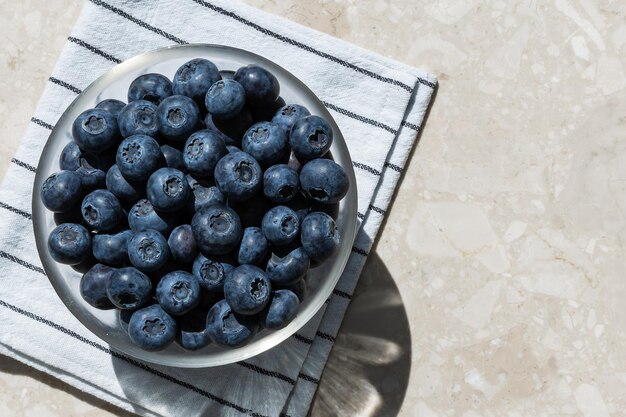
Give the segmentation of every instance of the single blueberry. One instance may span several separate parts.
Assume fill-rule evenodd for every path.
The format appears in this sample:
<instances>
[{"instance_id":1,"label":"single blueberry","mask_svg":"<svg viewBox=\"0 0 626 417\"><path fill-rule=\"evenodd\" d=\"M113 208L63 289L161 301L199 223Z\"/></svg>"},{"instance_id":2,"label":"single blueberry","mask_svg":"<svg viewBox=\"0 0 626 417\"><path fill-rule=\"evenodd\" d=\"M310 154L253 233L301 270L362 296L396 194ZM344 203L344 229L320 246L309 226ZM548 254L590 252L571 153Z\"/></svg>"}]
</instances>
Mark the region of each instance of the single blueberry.
<instances>
[{"instance_id":1,"label":"single blueberry","mask_svg":"<svg viewBox=\"0 0 626 417\"><path fill-rule=\"evenodd\" d=\"M56 261L63 264L76 265L86 260L90 257L92 248L92 241L91 236L85 227L78 224L64 223L53 229L48 238L48 246L51 257Z\"/></svg>"},{"instance_id":2,"label":"single blueberry","mask_svg":"<svg viewBox=\"0 0 626 417\"><path fill-rule=\"evenodd\" d=\"M226 277L234 270L233 262L227 258L219 257L213 257L210 259L201 254L199 254L194 262L192 269L193 274L197 277L200 285L207 290L213 292L222 292Z\"/></svg>"},{"instance_id":3,"label":"single blueberry","mask_svg":"<svg viewBox=\"0 0 626 417\"><path fill-rule=\"evenodd\" d=\"M128 254L132 265L139 270L145 272L153 272L165 266L168 261L170 254L167 240L156 230L149 229L144 231L136 233L131 239L128 244Z\"/></svg>"},{"instance_id":4,"label":"single blueberry","mask_svg":"<svg viewBox=\"0 0 626 417\"><path fill-rule=\"evenodd\" d=\"M231 251L236 248L240 241L243 233L241 222L239 217L235 211L229 207L222 205L214 205L201 208L193 217L191 224L192 230L198 246L203 254L208 255L222 255Z\"/></svg>"},{"instance_id":5,"label":"single blueberry","mask_svg":"<svg viewBox=\"0 0 626 417\"><path fill-rule=\"evenodd\" d=\"M348 176L343 168L331 160L327 159L316 159L306 163L303 167L299 176L301 188L308 198L321 203L330 204L339 202L347 193L349 186Z\"/></svg>"},{"instance_id":6,"label":"single blueberry","mask_svg":"<svg viewBox=\"0 0 626 417\"><path fill-rule=\"evenodd\" d=\"M155 304L133 312L128 327L128 333L131 341L143 349L150 351L155 351L163 349L169 345L175 338L177 333L177 326L176 321L157 304Z\"/></svg>"},{"instance_id":7,"label":"single blueberry","mask_svg":"<svg viewBox=\"0 0 626 417\"><path fill-rule=\"evenodd\" d=\"M116 162L119 169L126 180L139 182L147 180L154 171L163 166L165 161L159 145L156 140L151 137L143 135L134 135L127 138L119 145L116 157Z\"/></svg>"},{"instance_id":8,"label":"single blueberry","mask_svg":"<svg viewBox=\"0 0 626 417\"><path fill-rule=\"evenodd\" d=\"M160 74L152 73L139 76L130 84L128 92L128 103L139 100L146 100L158 105L166 98L173 94L172 87L172 82L166 77Z\"/></svg>"},{"instance_id":9,"label":"single blueberry","mask_svg":"<svg viewBox=\"0 0 626 417\"><path fill-rule=\"evenodd\" d=\"M296 120L291 129L289 137L289 142L293 152L300 161L306 161L322 157L326 154L332 145L333 137L333 130L329 123L324 119L315 115L310 115Z\"/></svg>"},{"instance_id":10,"label":"single blueberry","mask_svg":"<svg viewBox=\"0 0 626 417\"><path fill-rule=\"evenodd\" d=\"M252 265L241 265L233 270L226 278L224 285L224 295L227 302L236 313L247 315L252 315L260 312L268 303L271 293L271 284L264 271L257 267Z\"/></svg>"},{"instance_id":11,"label":"single blueberry","mask_svg":"<svg viewBox=\"0 0 626 417\"><path fill-rule=\"evenodd\" d=\"M174 76L173 81L173 93L179 95L184 95L193 99L199 106L203 105L206 94L211 85L221 79L220 73L215 65L211 61L201 58L197 58L189 61L179 67Z\"/></svg>"},{"instance_id":12,"label":"single blueberry","mask_svg":"<svg viewBox=\"0 0 626 417\"><path fill-rule=\"evenodd\" d=\"M99 167L99 162L98 157L93 153L88 152L81 150L75 141L69 141L62 151L59 160L59 165L61 170L75 171L81 167Z\"/></svg>"},{"instance_id":13,"label":"single blueberry","mask_svg":"<svg viewBox=\"0 0 626 417\"><path fill-rule=\"evenodd\" d=\"M157 126L161 137L175 142L185 141L199 126L201 121L200 112L197 105L191 98L181 95L173 95L163 100L159 105L156 112L157 118Z\"/></svg>"},{"instance_id":14,"label":"single blueberry","mask_svg":"<svg viewBox=\"0 0 626 417\"><path fill-rule=\"evenodd\" d=\"M120 112L127 104L119 100L113 99L105 99L97 104L96 107L98 109L102 109L109 112L116 120Z\"/></svg>"},{"instance_id":15,"label":"single blueberry","mask_svg":"<svg viewBox=\"0 0 626 417\"><path fill-rule=\"evenodd\" d=\"M285 164L280 164L269 167L264 173L263 180L263 187L264 195L271 201L277 203L284 203L293 199L299 192L299 182L298 173L292 168Z\"/></svg>"},{"instance_id":16,"label":"single blueberry","mask_svg":"<svg viewBox=\"0 0 626 417\"><path fill-rule=\"evenodd\" d=\"M205 98L205 106L210 114L219 119L228 119L233 117L239 113L244 108L246 98L244 88L236 81L231 79L216 81L209 89Z\"/></svg>"},{"instance_id":17,"label":"single blueberry","mask_svg":"<svg viewBox=\"0 0 626 417\"><path fill-rule=\"evenodd\" d=\"M125 138L134 135L145 135L155 137L158 135L157 117L157 105L149 101L143 100L139 100L130 103L123 108L120 112L117 119L121 135Z\"/></svg>"},{"instance_id":18,"label":"single blueberry","mask_svg":"<svg viewBox=\"0 0 626 417\"><path fill-rule=\"evenodd\" d=\"M262 229L264 234L269 242L276 245L285 245L291 243L298 237L300 230L300 222L296 213L288 207L284 206L276 206L267 211L262 220Z\"/></svg>"},{"instance_id":19,"label":"single blueberry","mask_svg":"<svg viewBox=\"0 0 626 417\"><path fill-rule=\"evenodd\" d=\"M200 303L200 286L196 277L188 272L182 271L174 271L165 275L159 282L156 289L156 298L163 309L171 315L182 315L194 309Z\"/></svg>"},{"instance_id":20,"label":"single blueberry","mask_svg":"<svg viewBox=\"0 0 626 417\"><path fill-rule=\"evenodd\" d=\"M199 250L190 225L188 223L177 227L172 231L168 239L168 244L172 258L176 261L184 264L193 262L197 257Z\"/></svg>"},{"instance_id":21,"label":"single blueberry","mask_svg":"<svg viewBox=\"0 0 626 417\"><path fill-rule=\"evenodd\" d=\"M306 274L310 267L310 260L305 250L301 246L285 256L281 258L275 255L270 259L267 265L266 272L273 285L290 285L295 283Z\"/></svg>"},{"instance_id":22,"label":"single blueberry","mask_svg":"<svg viewBox=\"0 0 626 417\"><path fill-rule=\"evenodd\" d=\"M234 202L243 201L251 198L257 194L261 189L262 173L261 165L251 156L243 151L236 153L230 153L224 156L220 159L215 167L214 177L217 185L220 191L227 196L229 202Z\"/></svg>"},{"instance_id":23,"label":"single blueberry","mask_svg":"<svg viewBox=\"0 0 626 417\"><path fill-rule=\"evenodd\" d=\"M271 299L266 308L260 313L260 322L265 328L275 330L280 329L285 327L296 317L299 306L299 300L296 294L289 290L285 289L278 289L280 290L273 291Z\"/></svg>"},{"instance_id":24,"label":"single blueberry","mask_svg":"<svg viewBox=\"0 0 626 417\"><path fill-rule=\"evenodd\" d=\"M207 328L207 320L208 310L203 308L195 308L195 309L177 318L179 330L179 334L177 340L180 346L189 351L194 351L202 348L208 345L211 341Z\"/></svg>"},{"instance_id":25,"label":"single blueberry","mask_svg":"<svg viewBox=\"0 0 626 417\"><path fill-rule=\"evenodd\" d=\"M185 206L191 194L191 190L184 173L174 168L160 168L151 175L148 180L146 190L147 198L155 209L160 211L167 212L175 211Z\"/></svg>"},{"instance_id":26,"label":"single blueberry","mask_svg":"<svg viewBox=\"0 0 626 417\"><path fill-rule=\"evenodd\" d=\"M244 135L242 141L242 150L249 154L259 162L263 166L269 166L277 163L283 159L287 154L288 150L288 139L284 132L279 125L269 122L260 122L251 126Z\"/></svg>"},{"instance_id":27,"label":"single blueberry","mask_svg":"<svg viewBox=\"0 0 626 417\"><path fill-rule=\"evenodd\" d=\"M80 199L82 195L82 187L80 177L76 172L70 171L61 171L51 175L44 181L40 193L41 201L48 210L58 213L69 211Z\"/></svg>"},{"instance_id":28,"label":"single blueberry","mask_svg":"<svg viewBox=\"0 0 626 417\"><path fill-rule=\"evenodd\" d=\"M321 262L333 255L339 246L340 242L340 235L334 220L327 214L320 212L313 212L304 219L301 226L301 241L304 249L311 260Z\"/></svg>"},{"instance_id":29,"label":"single blueberry","mask_svg":"<svg viewBox=\"0 0 626 417\"><path fill-rule=\"evenodd\" d=\"M123 215L123 211L120 203L116 196L109 191L100 189L89 193L83 200L81 206L81 210L84 221L92 230L99 231L108 231L116 227L122 219Z\"/></svg>"},{"instance_id":30,"label":"single blueberry","mask_svg":"<svg viewBox=\"0 0 626 417\"><path fill-rule=\"evenodd\" d=\"M86 151L99 152L115 147L119 142L120 139L117 120L112 114L105 110L101 109L88 109L80 114L73 123L72 128L72 134L75 141L81 149Z\"/></svg>"},{"instance_id":31,"label":"single blueberry","mask_svg":"<svg viewBox=\"0 0 626 417\"><path fill-rule=\"evenodd\" d=\"M166 164L168 167L177 169L182 171L186 171L186 167L184 163L183 155L182 151L169 145L161 145L161 150L164 156Z\"/></svg>"},{"instance_id":32,"label":"single blueberry","mask_svg":"<svg viewBox=\"0 0 626 417\"><path fill-rule=\"evenodd\" d=\"M192 198L194 211L198 211L203 207L218 204L226 204L226 196L214 185L199 181L191 175L187 175L187 181L193 193Z\"/></svg>"},{"instance_id":33,"label":"single blueberry","mask_svg":"<svg viewBox=\"0 0 626 417\"><path fill-rule=\"evenodd\" d=\"M274 103L278 97L280 92L280 86L276 77L266 69L258 65L253 64L239 68L234 75L234 79L242 85L246 94L246 100L256 106L266 103Z\"/></svg>"},{"instance_id":34,"label":"single blueberry","mask_svg":"<svg viewBox=\"0 0 626 417\"><path fill-rule=\"evenodd\" d=\"M214 305L209 311L207 318L207 331L212 341L219 345L233 348L242 346L246 344L253 338L257 331L257 325L250 317L241 315L234 312L225 300L221 300Z\"/></svg>"},{"instance_id":35,"label":"single blueberry","mask_svg":"<svg viewBox=\"0 0 626 417\"><path fill-rule=\"evenodd\" d=\"M148 199L140 199L130 210L128 216L128 224L132 231L136 233L150 229L155 230L164 235L167 235L172 228L172 219L162 213L157 213Z\"/></svg>"},{"instance_id":36,"label":"single blueberry","mask_svg":"<svg viewBox=\"0 0 626 417\"><path fill-rule=\"evenodd\" d=\"M269 248L269 244L261 229L257 227L251 227L244 229L243 235L238 252L238 264L250 264L260 266L262 266L265 261Z\"/></svg>"},{"instance_id":37,"label":"single blueberry","mask_svg":"<svg viewBox=\"0 0 626 417\"><path fill-rule=\"evenodd\" d=\"M295 104L290 104L282 107L277 111L271 120L274 123L278 124L283 129L287 136L289 136L291 129L297 120L310 115L309 110L305 107L301 105Z\"/></svg>"},{"instance_id":38,"label":"single blueberry","mask_svg":"<svg viewBox=\"0 0 626 417\"><path fill-rule=\"evenodd\" d=\"M128 244L133 235L132 230L125 230L115 234L98 234L93 237L93 255L98 261L108 265L118 266L129 262L128 251Z\"/></svg>"},{"instance_id":39,"label":"single blueberry","mask_svg":"<svg viewBox=\"0 0 626 417\"><path fill-rule=\"evenodd\" d=\"M115 268L100 264L96 264L88 271L84 273L80 281L79 289L82 297L87 303L96 308L104 310L111 309L115 307L108 298L106 291L109 281L115 270Z\"/></svg>"},{"instance_id":40,"label":"single blueberry","mask_svg":"<svg viewBox=\"0 0 626 417\"><path fill-rule=\"evenodd\" d=\"M83 192L89 192L106 186L106 172L100 169L89 166L81 166L75 171L80 177L82 189Z\"/></svg>"},{"instance_id":41,"label":"single blueberry","mask_svg":"<svg viewBox=\"0 0 626 417\"><path fill-rule=\"evenodd\" d=\"M106 188L116 196L121 201L129 203L134 202L141 198L144 194L145 187L143 187L139 184L126 180L120 171L116 163L107 172L105 180Z\"/></svg>"},{"instance_id":42,"label":"single blueberry","mask_svg":"<svg viewBox=\"0 0 626 417\"><path fill-rule=\"evenodd\" d=\"M152 284L149 277L135 268L131 267L125 267L116 270L111 276L107 284L106 290L108 298L117 308L131 310L139 308L148 303L152 294Z\"/></svg>"},{"instance_id":43,"label":"single blueberry","mask_svg":"<svg viewBox=\"0 0 626 417\"><path fill-rule=\"evenodd\" d=\"M222 138L213 130L208 129L195 132L188 138L185 144L183 154L185 165L191 174L201 177L212 177L217 163L223 156L227 154L226 146Z\"/></svg>"}]
</instances>

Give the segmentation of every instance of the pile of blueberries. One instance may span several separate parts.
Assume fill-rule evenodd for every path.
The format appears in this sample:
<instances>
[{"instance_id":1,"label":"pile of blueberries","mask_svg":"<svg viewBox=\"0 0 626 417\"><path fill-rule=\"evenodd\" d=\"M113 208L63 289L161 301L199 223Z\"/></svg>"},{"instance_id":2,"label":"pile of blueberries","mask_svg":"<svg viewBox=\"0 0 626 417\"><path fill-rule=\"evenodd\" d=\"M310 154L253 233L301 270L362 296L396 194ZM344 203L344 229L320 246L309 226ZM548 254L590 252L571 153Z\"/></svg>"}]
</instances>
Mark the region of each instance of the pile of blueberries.
<instances>
[{"instance_id":1,"label":"pile of blueberries","mask_svg":"<svg viewBox=\"0 0 626 417\"><path fill-rule=\"evenodd\" d=\"M40 191L42 203L54 213L57 226L49 235L48 246L52 258L83 273L79 289L84 300L97 309L120 309L120 322L133 342L145 350L160 350L175 340L186 350L197 350L213 342L221 346L238 347L247 344L261 328L274 329L284 328L296 315L305 294L308 271L333 256L341 241L335 222L339 201L348 193L348 176L329 154L334 132L326 119L312 114L302 105L284 103L277 78L260 65L249 65L234 71L221 71L209 60L197 58L179 67L172 80L160 74L144 74L133 80L128 91L128 104L111 98L80 114L73 123L73 140L65 146L60 157L60 171L47 178Z\"/></svg>"}]
</instances>

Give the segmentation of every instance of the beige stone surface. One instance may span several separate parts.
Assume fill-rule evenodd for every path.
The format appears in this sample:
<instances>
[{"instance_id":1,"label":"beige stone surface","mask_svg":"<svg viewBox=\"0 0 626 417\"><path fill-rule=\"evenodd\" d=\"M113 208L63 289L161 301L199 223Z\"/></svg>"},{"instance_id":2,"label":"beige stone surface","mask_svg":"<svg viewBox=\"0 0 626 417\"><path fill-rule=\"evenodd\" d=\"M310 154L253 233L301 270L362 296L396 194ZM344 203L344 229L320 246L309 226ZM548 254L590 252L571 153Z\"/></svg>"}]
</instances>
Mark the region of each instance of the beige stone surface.
<instances>
[{"instance_id":1,"label":"beige stone surface","mask_svg":"<svg viewBox=\"0 0 626 417\"><path fill-rule=\"evenodd\" d=\"M445 2L389 0L339 1L249 0L245 2L437 74L441 83L430 117L407 169L323 377L312 416L413 416L506 417L538 416L623 417L626 407L626 272L624 250L626 226L626 2L595 0L449 1ZM0 1L0 111L0 166L3 170L24 131L46 79L79 10L81 1ZM106 416L124 414L49 378L5 358L0 358L0 416Z\"/></svg>"}]
</instances>

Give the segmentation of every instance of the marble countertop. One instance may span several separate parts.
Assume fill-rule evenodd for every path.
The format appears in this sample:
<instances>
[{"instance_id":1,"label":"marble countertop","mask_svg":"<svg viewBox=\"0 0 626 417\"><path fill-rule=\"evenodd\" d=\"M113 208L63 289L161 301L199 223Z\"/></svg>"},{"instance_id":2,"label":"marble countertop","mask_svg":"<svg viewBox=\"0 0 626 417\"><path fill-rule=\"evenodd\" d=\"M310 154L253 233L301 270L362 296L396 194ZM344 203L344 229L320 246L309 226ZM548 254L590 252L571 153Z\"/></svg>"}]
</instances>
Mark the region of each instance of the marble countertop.
<instances>
[{"instance_id":1,"label":"marble countertop","mask_svg":"<svg viewBox=\"0 0 626 417\"><path fill-rule=\"evenodd\" d=\"M388 0L362 1L245 0L248 3L434 73L441 81L434 105L392 205L382 233L370 257L320 385L311 416L443 416L484 417L559 416L606 417L623 415L626 405L626 267L623 247L626 233L626 2L598 0L447 2ZM4 171L26 127L42 89L82 4L81 0L19 1L0 0L0 114L0 173ZM0 357L0 416L125 416L124 412L5 357Z\"/></svg>"}]
</instances>

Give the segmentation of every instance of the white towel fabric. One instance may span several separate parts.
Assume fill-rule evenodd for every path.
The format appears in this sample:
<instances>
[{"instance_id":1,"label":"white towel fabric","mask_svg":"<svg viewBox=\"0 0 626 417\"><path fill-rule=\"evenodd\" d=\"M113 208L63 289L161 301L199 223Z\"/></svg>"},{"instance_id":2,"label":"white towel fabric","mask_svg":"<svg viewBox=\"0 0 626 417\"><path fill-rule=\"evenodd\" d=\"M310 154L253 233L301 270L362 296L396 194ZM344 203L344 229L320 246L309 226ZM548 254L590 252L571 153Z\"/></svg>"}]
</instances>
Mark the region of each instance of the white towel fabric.
<instances>
[{"instance_id":1,"label":"white towel fabric","mask_svg":"<svg viewBox=\"0 0 626 417\"><path fill-rule=\"evenodd\" d=\"M2 283L0 287L0 351L124 409L144 415L171 416L306 416L324 367L362 268L422 122L436 83L435 77L331 37L231 0L92 0L87 2L52 74L28 130L0 188L0 267ZM326 307L296 335L270 351L244 362L217 368L189 370L145 364L113 351L78 322L62 304L45 276L34 243L30 211L33 179L41 152L52 127L77 94L99 76L121 61L155 48L184 43L211 43L228 45L248 50L273 60L305 82L330 110L344 135L353 159L358 183L360 229L348 265Z\"/></svg>"}]
</instances>

